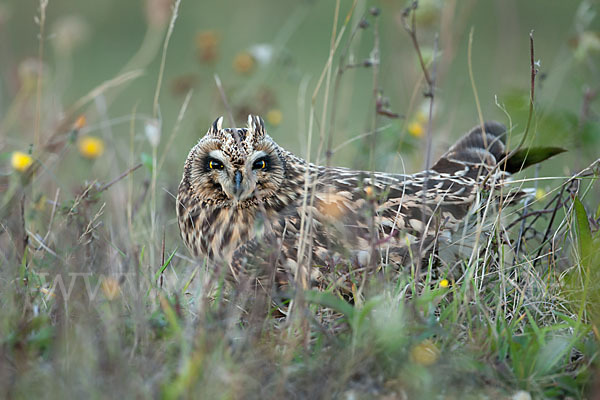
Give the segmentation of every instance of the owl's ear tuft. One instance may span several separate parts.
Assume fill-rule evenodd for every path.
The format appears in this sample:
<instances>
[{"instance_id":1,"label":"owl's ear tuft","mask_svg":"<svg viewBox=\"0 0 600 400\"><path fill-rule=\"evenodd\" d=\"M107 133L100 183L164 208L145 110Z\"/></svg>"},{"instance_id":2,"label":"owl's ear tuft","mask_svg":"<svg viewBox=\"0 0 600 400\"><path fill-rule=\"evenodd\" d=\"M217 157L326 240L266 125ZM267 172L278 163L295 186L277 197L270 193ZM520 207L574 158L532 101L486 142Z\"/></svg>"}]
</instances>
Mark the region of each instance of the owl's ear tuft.
<instances>
[{"instance_id":1,"label":"owl's ear tuft","mask_svg":"<svg viewBox=\"0 0 600 400\"><path fill-rule=\"evenodd\" d=\"M265 135L265 131L264 122L261 117L257 116L249 115L248 118L248 128L249 132L252 132L255 139L263 137Z\"/></svg>"},{"instance_id":2,"label":"owl's ear tuft","mask_svg":"<svg viewBox=\"0 0 600 400\"><path fill-rule=\"evenodd\" d=\"M208 133L215 134L221 130L222 129L223 117L224 116L221 116L215 120L211 126Z\"/></svg>"}]
</instances>

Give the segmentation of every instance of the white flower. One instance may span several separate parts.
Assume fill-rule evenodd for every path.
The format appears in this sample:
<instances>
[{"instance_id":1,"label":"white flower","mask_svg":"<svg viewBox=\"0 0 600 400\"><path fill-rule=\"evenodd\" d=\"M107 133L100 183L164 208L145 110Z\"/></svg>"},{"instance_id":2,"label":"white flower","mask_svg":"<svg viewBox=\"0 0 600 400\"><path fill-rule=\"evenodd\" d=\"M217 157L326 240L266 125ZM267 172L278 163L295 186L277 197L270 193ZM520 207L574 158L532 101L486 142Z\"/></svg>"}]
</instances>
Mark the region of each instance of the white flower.
<instances>
[{"instance_id":1,"label":"white flower","mask_svg":"<svg viewBox=\"0 0 600 400\"><path fill-rule=\"evenodd\" d=\"M156 119L151 119L146 123L145 128L145 134L152 147L155 148L159 145L161 133L161 129L159 121Z\"/></svg>"},{"instance_id":2,"label":"white flower","mask_svg":"<svg viewBox=\"0 0 600 400\"><path fill-rule=\"evenodd\" d=\"M264 43L260 44L257 44L249 48L249 52L252 56L259 64L263 65L268 64L272 60L274 53L274 49L272 45Z\"/></svg>"},{"instance_id":3,"label":"white flower","mask_svg":"<svg viewBox=\"0 0 600 400\"><path fill-rule=\"evenodd\" d=\"M522 391L522 390L517 392L512 396L512 400L531 400L532 398L530 394L526 391Z\"/></svg>"}]
</instances>

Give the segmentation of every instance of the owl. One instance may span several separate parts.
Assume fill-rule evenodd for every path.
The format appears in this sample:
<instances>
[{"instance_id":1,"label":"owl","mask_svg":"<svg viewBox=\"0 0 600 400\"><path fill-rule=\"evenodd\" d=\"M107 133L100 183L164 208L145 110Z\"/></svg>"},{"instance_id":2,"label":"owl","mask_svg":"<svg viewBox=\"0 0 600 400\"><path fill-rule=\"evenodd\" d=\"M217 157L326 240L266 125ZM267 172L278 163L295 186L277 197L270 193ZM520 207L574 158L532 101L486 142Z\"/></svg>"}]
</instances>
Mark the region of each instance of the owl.
<instances>
[{"instance_id":1,"label":"owl","mask_svg":"<svg viewBox=\"0 0 600 400\"><path fill-rule=\"evenodd\" d=\"M317 165L306 161L281 147L267 134L263 120L257 116L249 116L246 128L223 128L223 118L218 118L188 154L178 192L176 210L182 239L194 257L204 257L215 268L223 267L227 277L236 282L254 279L258 287L268 290L292 283L305 287L323 287L331 284L330 276L336 276L336 283L343 286L352 273L375 271L384 264L400 268L449 247L463 231L459 228L478 205L482 191L491 190L523 165L506 161L505 127L495 121L474 128L460 139L428 170L409 175L355 170Z\"/></svg>"}]
</instances>

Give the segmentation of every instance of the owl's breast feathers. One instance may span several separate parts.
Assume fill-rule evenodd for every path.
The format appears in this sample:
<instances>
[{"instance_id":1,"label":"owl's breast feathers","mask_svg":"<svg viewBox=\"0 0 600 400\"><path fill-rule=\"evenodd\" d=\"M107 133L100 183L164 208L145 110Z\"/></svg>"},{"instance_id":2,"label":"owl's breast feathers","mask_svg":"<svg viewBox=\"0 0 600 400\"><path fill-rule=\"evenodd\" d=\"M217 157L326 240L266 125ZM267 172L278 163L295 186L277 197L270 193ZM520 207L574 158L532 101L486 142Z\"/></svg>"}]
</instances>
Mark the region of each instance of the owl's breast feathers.
<instances>
[{"instance_id":1,"label":"owl's breast feathers","mask_svg":"<svg viewBox=\"0 0 600 400\"><path fill-rule=\"evenodd\" d=\"M295 275L299 259L313 267L313 279L318 279L323 268L330 270L340 265L363 267L371 260L375 249L377 262L406 264L416 248L425 253L430 250L437 238L457 229L471 209L484 182L488 187L508 176L510 172L497 165L507 154L505 143L506 128L497 122L488 122L483 127L477 126L459 140L429 170L410 175L364 172L341 168L327 168L310 164L281 149L286 165L286 178L281 189L268 198L259 199L254 197L235 207L222 207L209 201L198 202L182 180L178 198L178 216L183 239L195 256L206 256L229 265L234 276L250 272L270 276L271 280L284 281Z\"/></svg>"}]
</instances>

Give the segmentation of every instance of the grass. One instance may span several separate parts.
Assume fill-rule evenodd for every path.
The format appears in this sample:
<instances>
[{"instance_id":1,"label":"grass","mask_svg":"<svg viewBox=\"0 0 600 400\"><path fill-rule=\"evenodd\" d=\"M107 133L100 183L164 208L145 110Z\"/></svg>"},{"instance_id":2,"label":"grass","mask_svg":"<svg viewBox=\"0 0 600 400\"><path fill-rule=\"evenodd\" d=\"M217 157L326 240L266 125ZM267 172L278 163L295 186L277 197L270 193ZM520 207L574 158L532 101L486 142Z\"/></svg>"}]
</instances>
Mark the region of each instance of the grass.
<instances>
[{"instance_id":1,"label":"grass","mask_svg":"<svg viewBox=\"0 0 600 400\"><path fill-rule=\"evenodd\" d=\"M451 266L436 257L400 270L378 263L381 272L364 281L358 272L343 298L335 284L323 290L297 288L291 314L267 301L264 314L253 293L233 287L204 263L190 258L178 236L173 196L181 171L167 168L171 157L180 159L184 153L170 154L190 117L190 98L203 95L188 89L171 127L161 116L160 89L168 70L168 43L176 29L175 16L163 20L164 46L152 45L141 53L153 48L160 67L149 116L133 102L129 113L108 111L101 106L142 75L138 64L77 97L54 127L42 123L52 111L44 96L54 96L52 81L38 73L29 93L33 105L28 105L22 91L2 119L2 130L11 133L11 140L1 144L0 153L5 164L0 203L0 396L10 398L52 397L271 398L507 398L593 398L597 395L600 309L600 209L598 177L600 161L579 165L578 173L532 178L534 169L516 177L510 186L539 189L527 202L501 209L501 217L480 220L473 213L474 229L465 231L465 237L479 237L469 254ZM356 162L376 166L376 160L396 156L380 148L414 150L417 138L404 133L417 101L414 95L403 121L378 90L386 70L378 33L360 38L366 29L383 29L381 17L359 0L347 8L336 2L328 57L310 89L305 145L310 159L330 162L337 138L332 139L345 110L344 90L354 90L351 73L372 83L367 132L353 142L368 146L370 155ZM585 155L585 139L598 131L592 96L586 114L573 121L571 115L547 105L536 107L531 126L559 135L576 126L582 134L577 156ZM528 121L529 93L519 93L501 105L513 121ZM16 136L11 126L27 123L18 111L29 106L34 110L34 146ZM105 146L82 157L77 145L84 135L102 136ZM354 62L362 48L355 41L369 39L369 65ZM435 78L417 79L412 94L427 88L435 90ZM233 101L228 112L233 120L245 105ZM496 203L483 201L482 211L494 217ZM213 100L228 96L227 87L220 84ZM15 164L10 165L12 151L27 149ZM119 123L126 126L120 140L111 129ZM243 89L252 92L261 82L252 81ZM92 123L76 118L82 115L96 115ZM418 65L430 67L419 50ZM433 135L435 123L421 130ZM438 121L434 112L421 121ZM364 18L372 28L359 28ZM414 48L405 54L415 59Z\"/></svg>"}]
</instances>

